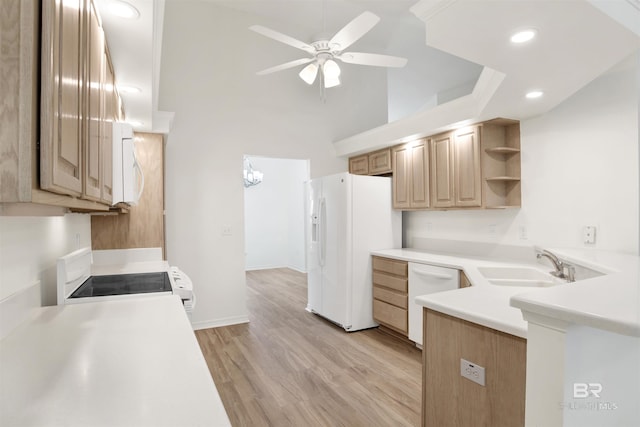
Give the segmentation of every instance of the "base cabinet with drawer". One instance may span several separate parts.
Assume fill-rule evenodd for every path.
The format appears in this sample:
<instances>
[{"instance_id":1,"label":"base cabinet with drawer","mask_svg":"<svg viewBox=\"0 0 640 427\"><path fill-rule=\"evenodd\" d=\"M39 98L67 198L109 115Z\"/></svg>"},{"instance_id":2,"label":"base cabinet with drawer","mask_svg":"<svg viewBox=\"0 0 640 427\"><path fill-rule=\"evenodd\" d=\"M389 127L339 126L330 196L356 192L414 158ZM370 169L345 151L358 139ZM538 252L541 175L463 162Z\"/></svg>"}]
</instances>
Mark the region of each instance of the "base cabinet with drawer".
<instances>
[{"instance_id":1,"label":"base cabinet with drawer","mask_svg":"<svg viewBox=\"0 0 640 427\"><path fill-rule=\"evenodd\" d=\"M405 337L408 335L408 262L375 256L373 258L373 314L374 320L383 326Z\"/></svg>"}]
</instances>

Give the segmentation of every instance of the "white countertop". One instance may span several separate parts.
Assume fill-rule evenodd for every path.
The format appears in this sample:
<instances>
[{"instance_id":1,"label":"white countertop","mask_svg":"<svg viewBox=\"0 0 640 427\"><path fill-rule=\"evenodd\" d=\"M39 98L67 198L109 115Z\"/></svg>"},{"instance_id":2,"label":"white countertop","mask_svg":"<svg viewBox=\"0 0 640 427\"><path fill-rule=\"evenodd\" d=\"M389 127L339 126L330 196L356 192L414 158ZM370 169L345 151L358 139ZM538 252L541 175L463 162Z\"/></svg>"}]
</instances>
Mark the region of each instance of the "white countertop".
<instances>
[{"instance_id":1,"label":"white countertop","mask_svg":"<svg viewBox=\"0 0 640 427\"><path fill-rule=\"evenodd\" d=\"M422 263L463 270L473 286L416 297L415 302L428 308L484 326L524 338L527 334L527 325L520 308L573 323L585 325L628 335L640 336L640 258L635 256L586 250L551 250L562 258L595 270L608 272L604 276L538 289L492 285L478 270L479 267L530 267L547 273L551 268L535 262L525 263L513 261L504 262L494 259L447 253L437 253L414 249L391 249L371 252L372 254L412 262Z\"/></svg>"},{"instance_id":2,"label":"white countertop","mask_svg":"<svg viewBox=\"0 0 640 427\"><path fill-rule=\"evenodd\" d=\"M0 342L0 425L43 426L231 426L228 418L179 298L173 294L142 298L39 308L35 316L19 326Z\"/></svg>"},{"instance_id":3,"label":"white countertop","mask_svg":"<svg viewBox=\"0 0 640 427\"><path fill-rule=\"evenodd\" d=\"M512 296L523 292L523 288L495 286L488 283L477 269L478 267L503 266L508 264L478 257L460 256L453 254L440 254L414 249L388 249L390 250L373 251L372 254L411 262L423 263L462 270L473 285L470 287L435 293L417 297L415 302L430 309L481 325L520 337L526 338L527 328L527 323L523 318L520 310L509 305L509 301ZM524 266L541 269L540 264L517 264L510 261L509 266Z\"/></svg>"},{"instance_id":4,"label":"white countertop","mask_svg":"<svg viewBox=\"0 0 640 427\"><path fill-rule=\"evenodd\" d=\"M558 249L553 252L564 259L598 270L609 269L608 274L602 276L580 281L564 286L551 287L540 291L522 293L510 299L512 306L540 315L561 320L568 323L587 326L624 335L640 337L640 257L636 256L600 251L565 249Z\"/></svg>"}]
</instances>

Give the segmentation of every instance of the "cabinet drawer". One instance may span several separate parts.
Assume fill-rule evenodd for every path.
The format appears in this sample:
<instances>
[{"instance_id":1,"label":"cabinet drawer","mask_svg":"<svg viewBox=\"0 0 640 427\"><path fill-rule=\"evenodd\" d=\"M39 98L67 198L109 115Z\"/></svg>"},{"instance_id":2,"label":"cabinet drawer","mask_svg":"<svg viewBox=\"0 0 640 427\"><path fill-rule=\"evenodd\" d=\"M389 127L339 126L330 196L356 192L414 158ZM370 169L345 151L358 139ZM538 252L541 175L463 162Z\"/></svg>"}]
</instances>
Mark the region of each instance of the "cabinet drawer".
<instances>
[{"instance_id":1,"label":"cabinet drawer","mask_svg":"<svg viewBox=\"0 0 640 427\"><path fill-rule=\"evenodd\" d=\"M408 265L406 261L402 261L379 257L373 256L373 270L376 270L400 276L407 277L408 273L407 265Z\"/></svg>"},{"instance_id":2,"label":"cabinet drawer","mask_svg":"<svg viewBox=\"0 0 640 427\"><path fill-rule=\"evenodd\" d=\"M394 292L387 289L375 286L373 288L373 298L393 305L404 309L408 308L407 300L407 295L403 293Z\"/></svg>"},{"instance_id":3,"label":"cabinet drawer","mask_svg":"<svg viewBox=\"0 0 640 427\"><path fill-rule=\"evenodd\" d=\"M374 299L373 304L373 318L380 323L402 332L406 334L408 330L407 327L407 310L392 305L378 300Z\"/></svg>"},{"instance_id":4,"label":"cabinet drawer","mask_svg":"<svg viewBox=\"0 0 640 427\"><path fill-rule=\"evenodd\" d=\"M381 272L373 271L373 284L376 285L382 286L406 293L408 289L408 279L399 277L392 276Z\"/></svg>"}]
</instances>

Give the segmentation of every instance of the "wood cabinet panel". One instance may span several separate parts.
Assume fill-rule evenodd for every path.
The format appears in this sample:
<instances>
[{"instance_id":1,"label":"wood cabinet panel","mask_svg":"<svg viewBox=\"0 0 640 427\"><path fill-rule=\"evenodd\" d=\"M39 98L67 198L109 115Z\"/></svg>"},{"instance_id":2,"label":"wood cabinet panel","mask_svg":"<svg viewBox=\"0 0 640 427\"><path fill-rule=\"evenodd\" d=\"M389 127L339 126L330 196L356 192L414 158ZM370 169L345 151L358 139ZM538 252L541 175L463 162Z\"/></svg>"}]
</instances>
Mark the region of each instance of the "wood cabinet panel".
<instances>
[{"instance_id":1,"label":"wood cabinet panel","mask_svg":"<svg viewBox=\"0 0 640 427\"><path fill-rule=\"evenodd\" d=\"M423 349L423 391L422 426L441 426L464 427L471 425L481 427L512 427L524 425L526 362L526 340L427 309L424 310ZM462 358L485 368L485 387L460 376L460 358Z\"/></svg>"},{"instance_id":2,"label":"wood cabinet panel","mask_svg":"<svg viewBox=\"0 0 640 427\"><path fill-rule=\"evenodd\" d=\"M83 51L82 47L84 0L61 0L56 2L42 2L42 21L43 30L42 45L41 144L41 187L49 191L78 196L82 193L81 163L82 159L82 86L83 76L82 71Z\"/></svg>"},{"instance_id":3,"label":"wood cabinet panel","mask_svg":"<svg viewBox=\"0 0 640 427\"><path fill-rule=\"evenodd\" d=\"M408 309L408 298L406 293L394 292L385 288L379 287L374 284L373 291L373 298L394 305L401 308Z\"/></svg>"},{"instance_id":4,"label":"wood cabinet panel","mask_svg":"<svg viewBox=\"0 0 640 427\"><path fill-rule=\"evenodd\" d=\"M410 152L409 148L406 146L392 148L392 163L393 205L393 209L401 209L410 208Z\"/></svg>"},{"instance_id":5,"label":"wood cabinet panel","mask_svg":"<svg viewBox=\"0 0 640 427\"><path fill-rule=\"evenodd\" d=\"M429 194L429 154L426 140L419 140L392 148L393 178L393 207L396 209L420 209L429 207L430 203Z\"/></svg>"},{"instance_id":6,"label":"wood cabinet panel","mask_svg":"<svg viewBox=\"0 0 640 427\"><path fill-rule=\"evenodd\" d=\"M375 299L373 301L373 316L375 320L389 327L405 334L408 332L407 322L408 323L407 312L408 311L379 300Z\"/></svg>"},{"instance_id":7,"label":"wood cabinet panel","mask_svg":"<svg viewBox=\"0 0 640 427\"><path fill-rule=\"evenodd\" d=\"M373 270L376 270L400 276L407 277L408 273L408 265L406 261L391 259L382 257L374 256L372 266L373 264Z\"/></svg>"},{"instance_id":8,"label":"wood cabinet panel","mask_svg":"<svg viewBox=\"0 0 640 427\"><path fill-rule=\"evenodd\" d=\"M349 161L349 173L359 175L369 175L369 160L367 154L359 156L350 158Z\"/></svg>"},{"instance_id":9,"label":"wood cabinet panel","mask_svg":"<svg viewBox=\"0 0 640 427\"><path fill-rule=\"evenodd\" d=\"M87 19L87 42L86 46L87 56L87 67L84 82L84 88L86 96L86 129L84 141L84 157L83 198L98 201L102 200L102 182L103 176L102 151L103 113L102 109L104 88L103 81L104 35L98 19L97 13L94 9L94 3L90 1Z\"/></svg>"},{"instance_id":10,"label":"wood cabinet panel","mask_svg":"<svg viewBox=\"0 0 640 427\"><path fill-rule=\"evenodd\" d=\"M472 285L465 273L461 270L460 273L460 288L463 288L472 286Z\"/></svg>"},{"instance_id":11,"label":"wood cabinet panel","mask_svg":"<svg viewBox=\"0 0 640 427\"><path fill-rule=\"evenodd\" d=\"M378 175L390 173L392 172L391 151L389 148L377 151L368 154L368 175Z\"/></svg>"},{"instance_id":12,"label":"wood cabinet panel","mask_svg":"<svg viewBox=\"0 0 640 427\"><path fill-rule=\"evenodd\" d=\"M482 187L480 157L480 144L478 126L467 128L455 132L453 145L454 149L454 164L453 168L454 172L454 178L455 206L464 207L474 207L481 206L482 202Z\"/></svg>"},{"instance_id":13,"label":"wood cabinet panel","mask_svg":"<svg viewBox=\"0 0 640 427\"><path fill-rule=\"evenodd\" d=\"M373 284L382 286L399 291L403 292L407 292L408 288L407 286L408 280L407 278L397 277L386 274L381 272L373 271Z\"/></svg>"},{"instance_id":14,"label":"wood cabinet panel","mask_svg":"<svg viewBox=\"0 0 640 427\"><path fill-rule=\"evenodd\" d=\"M113 200L113 144L112 125L116 120L117 113L116 108L117 103L115 97L115 78L110 58L105 45L105 50L103 54L103 63L104 91L102 99L102 113L101 132L102 140L101 144L102 174L101 199L104 203L111 204Z\"/></svg>"},{"instance_id":15,"label":"wood cabinet panel","mask_svg":"<svg viewBox=\"0 0 640 427\"><path fill-rule=\"evenodd\" d=\"M451 153L452 141L452 134L448 133L435 136L430 139L431 163L431 169L430 174L432 189L432 207L437 208L449 207L454 206L455 201L454 196L454 185L452 151Z\"/></svg>"},{"instance_id":16,"label":"wood cabinet panel","mask_svg":"<svg viewBox=\"0 0 640 427\"><path fill-rule=\"evenodd\" d=\"M426 141L424 141L420 144L414 145L411 149L411 207L416 209L429 207L430 203L429 196L429 172L428 149Z\"/></svg>"}]
</instances>

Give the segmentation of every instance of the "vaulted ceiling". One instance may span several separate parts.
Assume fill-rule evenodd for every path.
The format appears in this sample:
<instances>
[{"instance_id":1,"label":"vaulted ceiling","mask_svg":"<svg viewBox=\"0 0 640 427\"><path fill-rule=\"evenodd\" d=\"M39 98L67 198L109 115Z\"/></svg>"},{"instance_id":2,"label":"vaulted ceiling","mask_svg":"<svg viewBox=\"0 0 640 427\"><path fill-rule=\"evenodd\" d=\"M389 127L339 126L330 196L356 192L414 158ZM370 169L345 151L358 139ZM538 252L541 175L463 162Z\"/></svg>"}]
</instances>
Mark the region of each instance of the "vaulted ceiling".
<instances>
[{"instance_id":1,"label":"vaulted ceiling","mask_svg":"<svg viewBox=\"0 0 640 427\"><path fill-rule=\"evenodd\" d=\"M387 85L390 120L398 122L397 131L382 133L383 138L397 139L411 128L401 124L454 99L468 95L470 116L498 115L521 119L544 113L640 47L640 7L637 0L606 2L595 0L556 1L512 0L485 1L441 0L406 1L402 0L233 0L202 0L254 16L254 22L307 42L330 36L366 9L381 17L381 22L354 45L354 50L403 56L409 59L406 68L390 70L387 75ZM108 5L116 0L97 0L119 84L134 85L142 90L137 94L122 94L127 118L140 122L137 130L168 132L172 113L158 111L158 92L165 0L128 0L141 14L133 20L118 19L108 12ZM304 57L303 52L255 34L256 40L265 51L264 68L279 64L269 62L269 52L288 60ZM515 46L508 41L512 32L524 28L536 28L538 39L521 46ZM543 90L546 96L533 102L524 98L524 92L533 89ZM290 75L291 84L300 84L296 69L281 71ZM478 87L478 75L485 73L484 87ZM441 120L454 120L455 116L448 113ZM229 49L234 49L234 40L229 39Z\"/></svg>"}]
</instances>

